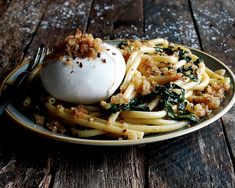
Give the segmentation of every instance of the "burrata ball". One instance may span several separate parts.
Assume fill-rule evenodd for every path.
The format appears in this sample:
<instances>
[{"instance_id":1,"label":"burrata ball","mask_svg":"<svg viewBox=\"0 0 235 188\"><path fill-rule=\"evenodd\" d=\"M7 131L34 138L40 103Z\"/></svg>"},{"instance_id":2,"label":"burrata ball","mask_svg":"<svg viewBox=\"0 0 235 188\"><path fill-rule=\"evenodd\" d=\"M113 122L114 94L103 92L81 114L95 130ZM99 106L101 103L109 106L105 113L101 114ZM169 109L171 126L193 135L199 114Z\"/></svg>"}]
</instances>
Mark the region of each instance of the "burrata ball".
<instances>
[{"instance_id":1,"label":"burrata ball","mask_svg":"<svg viewBox=\"0 0 235 188\"><path fill-rule=\"evenodd\" d=\"M120 51L115 47L111 45L106 43L102 43L103 47L103 51L95 58L83 58L75 57L71 58L69 55L65 55L55 58L50 58L46 60L41 69L40 76L44 87L47 92L54 97L60 100L72 103L81 104L91 104L99 102L108 98L117 90L121 83L125 75L126 67L125 61Z\"/></svg>"}]
</instances>

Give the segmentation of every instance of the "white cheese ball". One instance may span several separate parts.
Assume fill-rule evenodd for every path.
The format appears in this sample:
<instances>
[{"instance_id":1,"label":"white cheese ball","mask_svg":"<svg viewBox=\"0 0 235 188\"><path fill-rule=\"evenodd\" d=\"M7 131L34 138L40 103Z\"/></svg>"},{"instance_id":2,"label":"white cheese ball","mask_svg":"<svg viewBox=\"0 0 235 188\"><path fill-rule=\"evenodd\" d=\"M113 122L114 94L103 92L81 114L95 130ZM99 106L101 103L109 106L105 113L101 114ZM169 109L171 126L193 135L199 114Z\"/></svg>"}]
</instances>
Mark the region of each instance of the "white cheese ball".
<instances>
[{"instance_id":1,"label":"white cheese ball","mask_svg":"<svg viewBox=\"0 0 235 188\"><path fill-rule=\"evenodd\" d=\"M58 99L68 102L80 104L92 104L106 99L112 95L117 89L121 83L125 75L126 67L125 61L122 55L118 49L111 45L104 43L104 49L96 59L89 58L79 59L81 58L76 58L69 63L66 63L68 57L64 56L64 57L57 60L52 60L52 62L46 62L42 67L40 75L44 87L48 93Z\"/></svg>"}]
</instances>

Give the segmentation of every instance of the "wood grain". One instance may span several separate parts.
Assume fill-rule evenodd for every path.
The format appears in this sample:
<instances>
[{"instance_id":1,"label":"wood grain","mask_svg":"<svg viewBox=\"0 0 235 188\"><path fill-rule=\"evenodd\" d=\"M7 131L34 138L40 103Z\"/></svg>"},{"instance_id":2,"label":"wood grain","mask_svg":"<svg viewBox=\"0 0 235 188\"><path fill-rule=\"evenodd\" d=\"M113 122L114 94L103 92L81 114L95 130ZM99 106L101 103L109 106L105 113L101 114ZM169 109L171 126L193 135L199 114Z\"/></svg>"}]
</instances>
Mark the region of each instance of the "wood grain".
<instances>
[{"instance_id":1,"label":"wood grain","mask_svg":"<svg viewBox=\"0 0 235 188\"><path fill-rule=\"evenodd\" d=\"M171 141L163 142L159 144L155 144L148 146L146 152L150 150L148 158L148 168L147 173L149 187L186 187L194 185L194 187L213 187L213 185L223 186L224 183L231 187L235 181L233 167L226 143L222 125L220 121L218 121L203 130L184 137L178 138ZM195 27L194 29L193 19L188 1L171 1L165 2L159 0L157 1L147 1L144 11L145 13L145 32L147 38L163 37L175 42L179 42L190 46L199 48L201 45ZM223 153L215 152L220 150L223 146L227 152ZM220 139L218 142L214 137L214 135L220 135ZM226 162L220 167L221 159Z\"/></svg>"},{"instance_id":2,"label":"wood grain","mask_svg":"<svg viewBox=\"0 0 235 188\"><path fill-rule=\"evenodd\" d=\"M1 1L0 2L0 17L1 17L9 6L11 1L12 0L3 0Z\"/></svg>"},{"instance_id":3,"label":"wood grain","mask_svg":"<svg viewBox=\"0 0 235 188\"><path fill-rule=\"evenodd\" d=\"M149 176L149 187L225 187L232 187L235 181L234 176L233 168L231 164L231 161L226 144L223 132L222 126L218 126L217 123L213 123L213 124L193 134L175 139L147 146L146 151L150 151L146 157L151 160L148 161L149 165L148 178ZM224 147L224 151L219 149Z\"/></svg>"},{"instance_id":4,"label":"wood grain","mask_svg":"<svg viewBox=\"0 0 235 188\"><path fill-rule=\"evenodd\" d=\"M225 1L221 0L215 1L206 1L201 0L197 1L191 1L192 10L197 26L200 35L200 39L202 44L203 50L213 55L218 58L222 61L227 65L231 67L234 72L235 70L234 62L235 56L234 50L235 42L235 5L234 1L230 0Z\"/></svg>"},{"instance_id":5,"label":"wood grain","mask_svg":"<svg viewBox=\"0 0 235 188\"><path fill-rule=\"evenodd\" d=\"M205 1L202 0L198 1L191 1L193 13L200 35L201 42L202 44L203 50L218 58L231 68L232 71L235 72L235 37L235 2L231 0L223 1L224 0L212 1ZM228 113L223 116L223 120L224 126L231 150L233 159L234 161L235 155L235 126L234 128L235 120L234 116L235 110L234 106Z\"/></svg>"},{"instance_id":6,"label":"wood grain","mask_svg":"<svg viewBox=\"0 0 235 188\"><path fill-rule=\"evenodd\" d=\"M189 9L189 5L187 0L168 1L160 0L152 1L154 0L147 0L144 5L145 19L145 38L150 39L159 37L168 39L169 41L187 45L191 47L198 48L200 47L197 34L195 30L192 18Z\"/></svg>"},{"instance_id":7,"label":"wood grain","mask_svg":"<svg viewBox=\"0 0 235 188\"><path fill-rule=\"evenodd\" d=\"M233 164L235 151L234 126L234 108L220 120L205 128L192 134L162 142L130 147L92 147L61 143L42 138L30 132L24 130L5 117L0 117L0 187L83 187L194 187L234 187L235 181ZM170 1L158 0L116 0L112 1L104 0L75 1L71 0L65 1L61 0L51 1L0 1L0 79L18 63L22 56L30 57L41 43L51 47L67 35L75 32L77 27L98 37L109 39L120 38L149 38L161 37L190 46L203 49L222 60L234 70L234 1L230 0L197 1L183 0Z\"/></svg>"},{"instance_id":8,"label":"wood grain","mask_svg":"<svg viewBox=\"0 0 235 188\"><path fill-rule=\"evenodd\" d=\"M55 156L57 156L56 148L58 149L55 144L49 145L50 141L46 139L36 137L36 139L32 138L36 135L24 131L20 131L10 126L12 123L4 118L2 118L1 122L5 121L3 124L9 127L3 127L3 132L9 135L2 135L2 138L5 142L7 137L14 137L7 145L14 148L8 148L9 155L8 158L5 152L1 153L3 157L1 166L0 167L0 187L6 186L13 187L48 187L52 186L54 178L54 170ZM75 32L78 27L83 30L85 30L90 11L91 1L86 1L86 3L79 1L65 1L52 1L47 5L47 9L41 9L40 25L37 27L36 34L31 32L32 41L28 41L27 57L34 53L40 44L44 44L50 47L54 45L70 33ZM22 134L20 135L14 134L11 136L10 132ZM0 148L1 150L5 146L4 143ZM29 27L34 26L30 22ZM20 7L19 9L13 11L21 11ZM21 15L20 13L15 12L13 13ZM19 44L22 44L22 41L18 41ZM12 12L8 14L12 17ZM17 139L22 140L18 143ZM18 26L19 29L24 26ZM49 146L45 146L46 142ZM38 7L42 7L43 3L42 4ZM14 47L19 49L19 46ZM42 149L42 152L38 149ZM9 36L4 36L5 38ZM8 49L12 49L12 47Z\"/></svg>"},{"instance_id":9,"label":"wood grain","mask_svg":"<svg viewBox=\"0 0 235 188\"><path fill-rule=\"evenodd\" d=\"M12 1L10 6L4 13L1 17L0 22L0 37L1 35L0 42L0 83L3 77L18 64L22 56L23 56L25 47L30 43L33 36L42 17L44 11L46 7L47 0L39 1L31 1L28 0L24 1Z\"/></svg>"},{"instance_id":10,"label":"wood grain","mask_svg":"<svg viewBox=\"0 0 235 188\"><path fill-rule=\"evenodd\" d=\"M0 130L0 187L41 187L45 188L49 187L52 177L52 173L54 157L53 152L51 154L50 152L53 148L50 143L50 141L39 137L31 132L26 131L20 127L16 124L5 118L1 117L0 119L1 123Z\"/></svg>"},{"instance_id":11,"label":"wood grain","mask_svg":"<svg viewBox=\"0 0 235 188\"><path fill-rule=\"evenodd\" d=\"M86 187L90 188L97 187L144 187L145 183L145 177L144 154L136 147L119 148L85 147L75 147L65 152L61 152L58 157L54 182L54 187ZM137 5L137 1L94 1L91 12L91 16L89 20L87 31L97 36L101 37L112 38L112 37L119 38L125 37L121 31L125 27L125 34L133 36L133 33L141 36L142 32L142 24L140 24L138 20L143 17L141 9L142 3ZM133 10L133 7L137 9L136 13L127 17L127 13L123 14L117 14L120 10L125 9L125 12L129 12ZM135 25L136 29L131 26L131 24ZM127 18L127 23L125 22L125 18ZM131 2L135 5L131 6ZM110 25L105 23L110 23ZM116 15L116 17L112 16Z\"/></svg>"},{"instance_id":12,"label":"wood grain","mask_svg":"<svg viewBox=\"0 0 235 188\"><path fill-rule=\"evenodd\" d=\"M70 149L68 151L60 153L59 158L57 162L57 170L56 170L54 187L85 187L89 188L104 187L144 187L145 180L144 179L144 168L143 153L141 148L135 147L116 148L94 147L69 147Z\"/></svg>"},{"instance_id":13,"label":"wood grain","mask_svg":"<svg viewBox=\"0 0 235 188\"><path fill-rule=\"evenodd\" d=\"M143 35L143 5L142 0L116 0L112 1L104 0L94 0L93 7L91 13L87 32L92 34L97 37L101 37L104 39L133 38L141 38Z\"/></svg>"},{"instance_id":14,"label":"wood grain","mask_svg":"<svg viewBox=\"0 0 235 188\"><path fill-rule=\"evenodd\" d=\"M86 30L88 20L91 7L92 0L84 1L80 0L80 1L69 0L67 1L59 0L51 1L43 18L40 25L39 24L38 30L30 46L28 56L32 56L40 45L43 44L48 47L51 48L62 40L67 36L71 34L75 34L77 28L83 31Z\"/></svg>"}]
</instances>

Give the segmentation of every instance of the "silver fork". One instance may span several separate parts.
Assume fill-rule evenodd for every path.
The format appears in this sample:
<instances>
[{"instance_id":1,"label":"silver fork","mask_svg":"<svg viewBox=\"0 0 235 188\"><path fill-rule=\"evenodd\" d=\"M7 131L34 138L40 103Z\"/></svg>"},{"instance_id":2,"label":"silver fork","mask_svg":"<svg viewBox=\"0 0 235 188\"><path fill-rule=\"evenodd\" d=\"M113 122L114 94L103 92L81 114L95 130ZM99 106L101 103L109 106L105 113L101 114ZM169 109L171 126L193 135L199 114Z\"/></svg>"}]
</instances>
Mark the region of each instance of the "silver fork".
<instances>
[{"instance_id":1,"label":"silver fork","mask_svg":"<svg viewBox=\"0 0 235 188\"><path fill-rule=\"evenodd\" d=\"M40 47L39 47L36 54L32 60L29 63L25 71L22 72L16 79L13 84L7 86L2 92L0 100L0 115L3 114L3 113L9 104L11 103L12 99L17 92L21 86L27 79L32 71L38 64L42 63L45 57L49 52L49 49L48 49L43 46L42 46Z\"/></svg>"}]
</instances>

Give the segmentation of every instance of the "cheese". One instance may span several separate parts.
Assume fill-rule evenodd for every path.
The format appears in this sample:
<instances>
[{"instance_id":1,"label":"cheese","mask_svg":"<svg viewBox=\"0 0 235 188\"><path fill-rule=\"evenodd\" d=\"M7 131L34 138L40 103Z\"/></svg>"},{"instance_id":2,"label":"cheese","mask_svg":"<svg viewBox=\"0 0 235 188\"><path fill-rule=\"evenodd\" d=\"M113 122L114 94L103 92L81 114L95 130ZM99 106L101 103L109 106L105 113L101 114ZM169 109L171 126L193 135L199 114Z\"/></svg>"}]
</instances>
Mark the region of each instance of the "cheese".
<instances>
[{"instance_id":1,"label":"cheese","mask_svg":"<svg viewBox=\"0 0 235 188\"><path fill-rule=\"evenodd\" d=\"M44 87L48 93L58 99L68 102L80 104L93 104L106 99L112 95L117 89L121 83L125 75L126 67L125 61L122 55L118 49L113 46L109 44L103 43L104 50L100 54L99 56L94 59L92 58L86 58L82 59L77 57L74 59L64 56L51 60L51 62L46 62L42 68L40 76Z\"/></svg>"}]
</instances>

